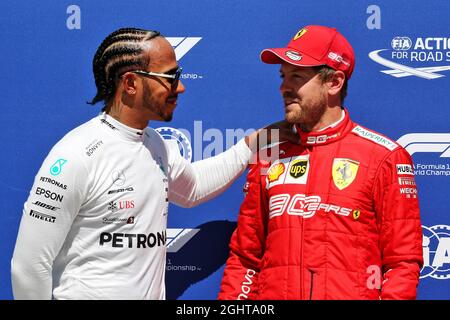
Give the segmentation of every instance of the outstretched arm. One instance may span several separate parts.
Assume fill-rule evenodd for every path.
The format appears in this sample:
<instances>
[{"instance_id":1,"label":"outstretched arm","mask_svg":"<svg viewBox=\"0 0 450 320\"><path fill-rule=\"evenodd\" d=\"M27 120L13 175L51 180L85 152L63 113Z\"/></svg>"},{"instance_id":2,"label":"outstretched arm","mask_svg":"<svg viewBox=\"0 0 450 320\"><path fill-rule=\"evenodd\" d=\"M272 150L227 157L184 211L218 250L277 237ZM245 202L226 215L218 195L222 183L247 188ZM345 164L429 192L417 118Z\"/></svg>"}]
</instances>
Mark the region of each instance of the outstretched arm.
<instances>
[{"instance_id":1,"label":"outstretched arm","mask_svg":"<svg viewBox=\"0 0 450 320\"><path fill-rule=\"evenodd\" d=\"M285 141L298 142L298 136L291 129L291 125L284 121L280 121L258 130L242 139L235 145L224 152L214 157L190 163L180 156L176 145L168 142L170 175L169 180L169 200L174 203L183 207L192 207L214 198L223 192L243 173L250 161L254 153L270 144Z\"/></svg>"}]
</instances>

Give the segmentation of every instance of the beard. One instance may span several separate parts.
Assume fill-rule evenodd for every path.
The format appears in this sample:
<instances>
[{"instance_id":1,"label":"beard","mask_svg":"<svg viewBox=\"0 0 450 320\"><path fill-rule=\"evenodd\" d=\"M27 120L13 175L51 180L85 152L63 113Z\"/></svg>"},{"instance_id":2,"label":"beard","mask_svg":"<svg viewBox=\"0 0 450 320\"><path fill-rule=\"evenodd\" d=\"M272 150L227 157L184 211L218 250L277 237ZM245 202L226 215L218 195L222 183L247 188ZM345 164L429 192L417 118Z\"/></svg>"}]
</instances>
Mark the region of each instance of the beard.
<instances>
[{"instance_id":1,"label":"beard","mask_svg":"<svg viewBox=\"0 0 450 320\"><path fill-rule=\"evenodd\" d=\"M325 95L319 95L314 99L307 99L303 100L296 99L297 102L289 106L289 110L286 110L285 117L286 121L293 124L297 124L304 132L310 132L321 120L323 116L327 109L327 103ZM292 100L292 98L287 92L284 96L285 100L288 99Z\"/></svg>"},{"instance_id":2,"label":"beard","mask_svg":"<svg viewBox=\"0 0 450 320\"><path fill-rule=\"evenodd\" d=\"M157 100L152 98L151 94L151 90L147 83L144 83L143 88L143 102L145 107L147 108L159 118L157 120L166 122L170 122L172 120L173 116L173 110L171 110L164 102L164 104Z\"/></svg>"}]
</instances>

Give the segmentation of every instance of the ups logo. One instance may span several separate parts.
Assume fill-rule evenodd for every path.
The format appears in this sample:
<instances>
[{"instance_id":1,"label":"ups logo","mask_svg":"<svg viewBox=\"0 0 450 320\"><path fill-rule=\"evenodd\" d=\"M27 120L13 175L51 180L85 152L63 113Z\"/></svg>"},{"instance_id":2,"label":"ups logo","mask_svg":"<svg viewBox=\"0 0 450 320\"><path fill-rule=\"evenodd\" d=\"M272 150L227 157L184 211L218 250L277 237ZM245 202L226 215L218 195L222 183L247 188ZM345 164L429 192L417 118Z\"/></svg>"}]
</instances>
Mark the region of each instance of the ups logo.
<instances>
[{"instance_id":1,"label":"ups logo","mask_svg":"<svg viewBox=\"0 0 450 320\"><path fill-rule=\"evenodd\" d=\"M289 171L290 175L294 178L298 178L303 176L306 172L307 171L308 161L306 160L296 160L298 161L294 161Z\"/></svg>"}]
</instances>

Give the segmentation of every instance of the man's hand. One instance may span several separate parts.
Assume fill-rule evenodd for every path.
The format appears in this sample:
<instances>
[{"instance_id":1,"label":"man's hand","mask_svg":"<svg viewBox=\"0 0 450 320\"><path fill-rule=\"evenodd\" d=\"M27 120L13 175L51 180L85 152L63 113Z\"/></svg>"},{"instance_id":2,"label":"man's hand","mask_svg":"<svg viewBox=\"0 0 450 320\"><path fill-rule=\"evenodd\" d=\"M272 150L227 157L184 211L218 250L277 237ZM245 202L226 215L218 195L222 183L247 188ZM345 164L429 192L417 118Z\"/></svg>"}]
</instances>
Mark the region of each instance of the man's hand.
<instances>
[{"instance_id":1,"label":"man's hand","mask_svg":"<svg viewBox=\"0 0 450 320\"><path fill-rule=\"evenodd\" d=\"M293 130L293 125L285 120L277 122L260 129L245 137L245 141L248 147L254 152L258 151L271 144L282 142L289 141L296 144L300 144L300 139L297 133Z\"/></svg>"}]
</instances>

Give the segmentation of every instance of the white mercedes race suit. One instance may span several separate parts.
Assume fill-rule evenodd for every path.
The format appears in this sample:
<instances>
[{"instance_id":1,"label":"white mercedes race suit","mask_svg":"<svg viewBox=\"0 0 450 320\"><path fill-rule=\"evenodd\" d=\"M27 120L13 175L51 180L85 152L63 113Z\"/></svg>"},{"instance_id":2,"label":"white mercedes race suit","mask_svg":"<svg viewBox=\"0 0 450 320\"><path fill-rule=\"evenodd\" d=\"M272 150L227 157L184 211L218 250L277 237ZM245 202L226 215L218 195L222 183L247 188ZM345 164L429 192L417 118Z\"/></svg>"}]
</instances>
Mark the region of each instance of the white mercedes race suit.
<instances>
[{"instance_id":1,"label":"white mercedes race suit","mask_svg":"<svg viewBox=\"0 0 450 320\"><path fill-rule=\"evenodd\" d=\"M169 201L184 207L191 207L213 198L222 192L244 171L251 156L250 150L243 140L218 156L192 163L184 159L180 154L177 146L173 147L152 129L139 130L128 127L103 113L70 132L55 145L43 163L37 175L24 208L12 262L12 279L14 298L21 299L165 299L166 227Z\"/></svg>"}]
</instances>

